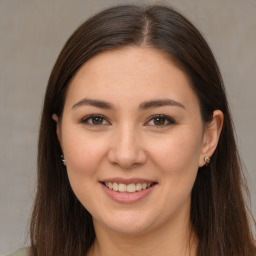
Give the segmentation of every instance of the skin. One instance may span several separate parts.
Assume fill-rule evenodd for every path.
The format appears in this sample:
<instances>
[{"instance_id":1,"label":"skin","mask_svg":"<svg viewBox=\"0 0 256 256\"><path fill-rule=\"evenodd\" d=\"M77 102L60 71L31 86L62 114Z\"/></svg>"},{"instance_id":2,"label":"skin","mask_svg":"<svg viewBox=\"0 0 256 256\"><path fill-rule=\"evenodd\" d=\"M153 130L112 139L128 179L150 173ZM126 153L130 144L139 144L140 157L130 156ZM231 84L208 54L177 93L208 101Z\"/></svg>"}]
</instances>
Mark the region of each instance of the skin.
<instances>
[{"instance_id":1,"label":"skin","mask_svg":"<svg viewBox=\"0 0 256 256\"><path fill-rule=\"evenodd\" d=\"M53 118L57 123L57 134L65 157L68 176L73 190L79 200L92 215L96 234L96 242L88 255L174 255L195 255L196 247L196 240L190 227L189 216L191 191L199 168L205 164L204 157L212 155L217 145L223 121L223 113L217 110L213 113L213 120L208 124L204 124L201 118L198 100L190 85L185 73L163 53L154 49L143 47L126 47L101 53L91 59L80 68L72 80L67 91L63 114L61 120L54 114ZM100 181L117 177L126 179L133 178L146 179L157 183L147 197L132 203L121 203L114 200L106 194ZM165 100L169 99L179 103L173 105L153 106L146 108L139 107L144 103L155 100ZM112 105L112 108L103 108L80 102L85 98L104 101ZM99 114L105 117L97 123L95 118L88 118L93 114ZM171 122L164 118L157 119L155 115L164 115L171 118Z\"/></svg>"}]
</instances>

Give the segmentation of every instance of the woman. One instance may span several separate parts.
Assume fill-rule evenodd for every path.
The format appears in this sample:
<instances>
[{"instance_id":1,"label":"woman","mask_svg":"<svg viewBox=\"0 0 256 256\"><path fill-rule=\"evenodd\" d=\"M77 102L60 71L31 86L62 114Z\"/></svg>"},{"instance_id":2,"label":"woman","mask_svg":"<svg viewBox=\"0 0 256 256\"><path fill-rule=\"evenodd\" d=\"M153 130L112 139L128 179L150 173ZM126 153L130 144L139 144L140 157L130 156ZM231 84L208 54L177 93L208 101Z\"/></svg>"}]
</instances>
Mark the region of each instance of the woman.
<instances>
[{"instance_id":1,"label":"woman","mask_svg":"<svg viewBox=\"0 0 256 256\"><path fill-rule=\"evenodd\" d=\"M221 76L215 60L206 42L194 26L181 15L170 8L159 6L145 8L133 6L120 6L103 11L91 18L79 27L67 42L59 56L50 77L45 98L40 130L38 158L38 188L31 223L31 247L24 255L149 255L246 256L255 255L254 239L251 233L243 195L243 179L229 109Z\"/></svg>"}]
</instances>

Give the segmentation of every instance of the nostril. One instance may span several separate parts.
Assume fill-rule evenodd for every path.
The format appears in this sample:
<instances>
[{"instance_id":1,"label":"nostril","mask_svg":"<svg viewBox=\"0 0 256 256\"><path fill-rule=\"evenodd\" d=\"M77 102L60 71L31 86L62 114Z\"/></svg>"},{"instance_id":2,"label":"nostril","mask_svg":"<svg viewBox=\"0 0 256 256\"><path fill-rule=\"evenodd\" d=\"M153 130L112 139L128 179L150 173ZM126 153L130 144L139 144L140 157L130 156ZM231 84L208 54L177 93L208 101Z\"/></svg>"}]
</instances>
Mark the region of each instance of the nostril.
<instances>
[{"instance_id":1,"label":"nostril","mask_svg":"<svg viewBox=\"0 0 256 256\"><path fill-rule=\"evenodd\" d=\"M122 168L124 169L128 169L133 168L140 165L145 163L147 158L146 155L145 151L144 151L140 148L134 146L133 148L121 148L113 149L109 150L108 155L108 159L111 164L118 165Z\"/></svg>"}]
</instances>

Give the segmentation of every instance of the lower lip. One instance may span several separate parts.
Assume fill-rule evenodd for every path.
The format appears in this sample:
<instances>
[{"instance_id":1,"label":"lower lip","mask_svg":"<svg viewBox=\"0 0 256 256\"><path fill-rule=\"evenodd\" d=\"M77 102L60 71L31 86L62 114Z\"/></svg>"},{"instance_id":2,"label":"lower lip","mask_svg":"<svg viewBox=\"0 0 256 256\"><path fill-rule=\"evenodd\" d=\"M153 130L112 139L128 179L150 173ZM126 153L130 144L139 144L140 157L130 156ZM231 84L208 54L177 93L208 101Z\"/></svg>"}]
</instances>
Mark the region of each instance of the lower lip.
<instances>
[{"instance_id":1,"label":"lower lip","mask_svg":"<svg viewBox=\"0 0 256 256\"><path fill-rule=\"evenodd\" d=\"M152 192L156 185L154 185L151 187L150 188L135 192L131 193L127 192L120 192L110 189L103 184L101 183L103 189L106 194L112 199L118 202L123 203L133 203L141 200L146 197Z\"/></svg>"}]
</instances>

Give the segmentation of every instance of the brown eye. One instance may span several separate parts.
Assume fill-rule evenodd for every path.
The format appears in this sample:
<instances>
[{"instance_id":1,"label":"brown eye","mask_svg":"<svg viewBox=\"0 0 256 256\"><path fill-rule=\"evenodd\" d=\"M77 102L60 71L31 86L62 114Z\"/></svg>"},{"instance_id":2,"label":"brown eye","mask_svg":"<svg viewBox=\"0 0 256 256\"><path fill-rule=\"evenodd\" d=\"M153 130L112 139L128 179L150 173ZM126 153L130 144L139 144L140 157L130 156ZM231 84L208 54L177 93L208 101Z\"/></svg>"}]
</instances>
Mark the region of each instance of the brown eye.
<instances>
[{"instance_id":1,"label":"brown eye","mask_svg":"<svg viewBox=\"0 0 256 256\"><path fill-rule=\"evenodd\" d=\"M162 117L158 117L153 119L154 125L164 125L166 121L166 119Z\"/></svg>"},{"instance_id":2,"label":"brown eye","mask_svg":"<svg viewBox=\"0 0 256 256\"><path fill-rule=\"evenodd\" d=\"M97 125L101 125L102 124L104 119L101 117L92 117L91 120L92 124Z\"/></svg>"},{"instance_id":3,"label":"brown eye","mask_svg":"<svg viewBox=\"0 0 256 256\"><path fill-rule=\"evenodd\" d=\"M98 115L91 115L87 117L82 120L82 123L92 125L98 126L102 125L106 125L109 124L109 123L104 116Z\"/></svg>"},{"instance_id":4,"label":"brown eye","mask_svg":"<svg viewBox=\"0 0 256 256\"><path fill-rule=\"evenodd\" d=\"M172 124L175 124L175 122L171 117L163 115L156 115L152 117L151 118L146 124L148 126L164 127Z\"/></svg>"}]
</instances>

